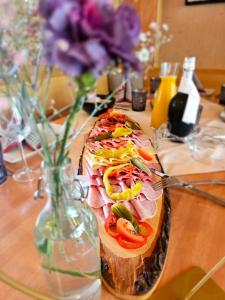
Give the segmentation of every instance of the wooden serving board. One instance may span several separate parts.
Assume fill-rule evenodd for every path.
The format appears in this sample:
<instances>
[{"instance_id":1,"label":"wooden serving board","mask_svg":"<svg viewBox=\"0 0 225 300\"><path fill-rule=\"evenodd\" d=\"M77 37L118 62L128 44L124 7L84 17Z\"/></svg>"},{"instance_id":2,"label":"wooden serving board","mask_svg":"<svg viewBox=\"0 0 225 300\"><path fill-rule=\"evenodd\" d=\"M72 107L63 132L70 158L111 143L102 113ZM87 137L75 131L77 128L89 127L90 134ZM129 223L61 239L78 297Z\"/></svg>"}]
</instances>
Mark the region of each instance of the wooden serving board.
<instances>
[{"instance_id":1,"label":"wooden serving board","mask_svg":"<svg viewBox=\"0 0 225 300\"><path fill-rule=\"evenodd\" d=\"M116 296L122 299L148 299L151 294L152 294L158 283L163 270L166 258L169 238L170 222L170 202L167 190L164 190L162 195L157 201L157 211L154 217L144 221L149 223L153 229L153 233L148 239L147 243L139 249L126 249L121 247L114 238L113 238L105 231L104 224L100 218L98 218L99 228L101 261L102 279L104 284L109 291ZM79 173L84 175L86 169L88 149L85 146L80 160ZM157 157L154 157L155 161L160 165Z\"/></svg>"}]
</instances>

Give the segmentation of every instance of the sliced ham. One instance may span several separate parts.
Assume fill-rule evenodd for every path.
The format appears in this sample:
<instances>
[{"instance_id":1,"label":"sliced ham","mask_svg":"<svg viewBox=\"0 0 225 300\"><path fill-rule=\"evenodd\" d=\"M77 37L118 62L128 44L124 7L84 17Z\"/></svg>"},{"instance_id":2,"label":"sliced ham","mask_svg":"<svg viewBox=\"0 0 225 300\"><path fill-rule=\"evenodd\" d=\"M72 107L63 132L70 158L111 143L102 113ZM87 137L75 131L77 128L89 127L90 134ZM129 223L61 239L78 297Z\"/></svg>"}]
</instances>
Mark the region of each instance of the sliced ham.
<instances>
[{"instance_id":1,"label":"sliced ham","mask_svg":"<svg viewBox=\"0 0 225 300\"><path fill-rule=\"evenodd\" d=\"M127 186L125 182L121 181L119 181L119 186L120 186L122 191L123 191L129 188L129 186Z\"/></svg>"},{"instance_id":2,"label":"sliced ham","mask_svg":"<svg viewBox=\"0 0 225 300\"><path fill-rule=\"evenodd\" d=\"M116 184L112 185L112 187L116 193L121 193L122 191L122 189L120 185L114 185Z\"/></svg>"},{"instance_id":3,"label":"sliced ham","mask_svg":"<svg viewBox=\"0 0 225 300\"><path fill-rule=\"evenodd\" d=\"M106 167L103 166L103 167L98 168L99 173L102 177L103 176L105 171Z\"/></svg>"},{"instance_id":4,"label":"sliced ham","mask_svg":"<svg viewBox=\"0 0 225 300\"><path fill-rule=\"evenodd\" d=\"M103 182L100 176L96 176L97 172L96 171L94 176L90 176L90 174L89 173L90 188L96 188L100 194L100 196L102 199L103 200L99 203L103 204L101 206L105 205L106 204L113 203L113 200L111 198L110 199L106 193ZM98 202L94 199L95 208L98 207ZM91 203L93 200L91 199L87 200ZM93 192L91 191L93 190L89 191L89 194ZM94 207L93 205L92 207Z\"/></svg>"},{"instance_id":5,"label":"sliced ham","mask_svg":"<svg viewBox=\"0 0 225 300\"><path fill-rule=\"evenodd\" d=\"M148 181L144 181L146 182L142 182L142 189L141 193L143 193L145 195L146 199L150 201L154 201L158 199L162 194L163 192L162 190L156 191L152 188L151 183Z\"/></svg>"},{"instance_id":6,"label":"sliced ham","mask_svg":"<svg viewBox=\"0 0 225 300\"><path fill-rule=\"evenodd\" d=\"M105 205L104 201L101 196L100 191L99 193L98 187L94 186L91 186L89 189L88 197L87 198L87 202L90 207L95 208L100 208L104 206Z\"/></svg>"},{"instance_id":7,"label":"sliced ham","mask_svg":"<svg viewBox=\"0 0 225 300\"><path fill-rule=\"evenodd\" d=\"M111 206L109 203L108 205L104 205L102 209L103 209L103 211L105 219L108 217L111 211Z\"/></svg>"},{"instance_id":8,"label":"sliced ham","mask_svg":"<svg viewBox=\"0 0 225 300\"><path fill-rule=\"evenodd\" d=\"M100 193L103 200L104 204L108 204L112 203L111 204L115 202L106 194L106 193L105 189L103 187L99 187L98 189Z\"/></svg>"},{"instance_id":9,"label":"sliced ham","mask_svg":"<svg viewBox=\"0 0 225 300\"><path fill-rule=\"evenodd\" d=\"M142 133L139 132L141 131L133 131L132 136L137 142L141 144L142 147L150 147L151 145L151 143L149 139Z\"/></svg>"},{"instance_id":10,"label":"sliced ham","mask_svg":"<svg viewBox=\"0 0 225 300\"><path fill-rule=\"evenodd\" d=\"M147 200L141 201L138 199L134 199L136 200L131 200L132 205L133 205L135 210L137 211L138 215L141 220L145 220L154 217L157 211L157 205L155 201L151 201Z\"/></svg>"},{"instance_id":11,"label":"sliced ham","mask_svg":"<svg viewBox=\"0 0 225 300\"><path fill-rule=\"evenodd\" d=\"M98 187L98 184L95 177L89 176L88 175L90 186L94 187Z\"/></svg>"},{"instance_id":12,"label":"sliced ham","mask_svg":"<svg viewBox=\"0 0 225 300\"><path fill-rule=\"evenodd\" d=\"M148 174L147 174L139 169L135 167L133 173L134 179L138 178L142 180L142 181L146 181L147 180L151 182L155 181L155 174L152 173ZM145 165L147 166L146 162Z\"/></svg>"},{"instance_id":13,"label":"sliced ham","mask_svg":"<svg viewBox=\"0 0 225 300\"><path fill-rule=\"evenodd\" d=\"M101 175L98 169L95 170L91 168L89 164L87 162L86 165L86 170L89 175L93 177L100 177Z\"/></svg>"},{"instance_id":14,"label":"sliced ham","mask_svg":"<svg viewBox=\"0 0 225 300\"><path fill-rule=\"evenodd\" d=\"M98 142L93 142L91 141L86 144L88 149L92 152L95 153L96 153L97 150L101 148L102 148L100 143Z\"/></svg>"},{"instance_id":15,"label":"sliced ham","mask_svg":"<svg viewBox=\"0 0 225 300\"><path fill-rule=\"evenodd\" d=\"M119 185L118 180L112 177L108 179L110 180L109 181L111 185Z\"/></svg>"},{"instance_id":16,"label":"sliced ham","mask_svg":"<svg viewBox=\"0 0 225 300\"><path fill-rule=\"evenodd\" d=\"M101 134L99 133L103 130L99 127L97 126L95 126L91 132L89 136L89 138L91 138L97 136L99 134Z\"/></svg>"},{"instance_id":17,"label":"sliced ham","mask_svg":"<svg viewBox=\"0 0 225 300\"><path fill-rule=\"evenodd\" d=\"M139 217L139 215L136 210L134 206L132 205L131 201L120 201L120 203L124 204L128 209L134 216Z\"/></svg>"}]
</instances>

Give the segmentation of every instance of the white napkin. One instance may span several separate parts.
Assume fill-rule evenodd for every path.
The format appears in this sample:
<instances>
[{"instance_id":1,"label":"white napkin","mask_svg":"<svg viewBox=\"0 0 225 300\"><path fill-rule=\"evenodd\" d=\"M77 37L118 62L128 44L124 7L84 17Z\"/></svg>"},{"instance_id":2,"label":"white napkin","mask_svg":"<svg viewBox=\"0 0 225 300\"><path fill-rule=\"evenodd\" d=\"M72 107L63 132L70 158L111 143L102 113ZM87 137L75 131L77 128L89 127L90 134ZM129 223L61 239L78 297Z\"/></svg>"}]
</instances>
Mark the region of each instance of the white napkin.
<instances>
[{"instance_id":1,"label":"white napkin","mask_svg":"<svg viewBox=\"0 0 225 300\"><path fill-rule=\"evenodd\" d=\"M180 175L189 174L204 173L220 171L225 170L225 139L224 142L218 142L215 146L214 144L210 145L210 143L199 142L200 147L201 151L196 154L191 151L186 144L180 144L167 141L163 142L159 147L158 151L158 155L165 172L171 175ZM223 137L225 137L225 123L219 119L219 113L222 109L222 107L216 104L203 101L203 112L202 117L200 123L200 127L206 131L208 127L210 132L211 128L218 128L218 132L223 133Z\"/></svg>"},{"instance_id":2,"label":"white napkin","mask_svg":"<svg viewBox=\"0 0 225 300\"><path fill-rule=\"evenodd\" d=\"M210 149L204 149L204 156L202 156L200 160L196 160L193 156L191 151L186 144L176 143L165 141L159 145L158 151L156 151L163 167L164 171L170 175L180 175L189 174L204 173L220 171L225 170L225 144L218 144L213 153ZM223 108L219 105L209 102L205 100L202 100L203 109L202 116L200 122L200 127L206 127L206 126L223 128L225 133L225 123L219 119L219 114ZM150 110L149 105L145 112L133 112L135 111L125 112L125 113L138 122L146 134L151 138L150 121Z\"/></svg>"}]
</instances>

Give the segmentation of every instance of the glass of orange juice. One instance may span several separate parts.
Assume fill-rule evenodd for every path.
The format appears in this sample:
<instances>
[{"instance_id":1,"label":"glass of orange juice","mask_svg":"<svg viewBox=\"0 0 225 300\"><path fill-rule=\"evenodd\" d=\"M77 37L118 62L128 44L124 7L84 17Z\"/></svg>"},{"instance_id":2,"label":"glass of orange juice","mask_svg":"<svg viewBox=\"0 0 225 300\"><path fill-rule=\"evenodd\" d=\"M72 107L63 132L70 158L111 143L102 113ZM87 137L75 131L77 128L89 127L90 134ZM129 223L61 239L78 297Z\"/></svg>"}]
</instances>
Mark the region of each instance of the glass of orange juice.
<instances>
[{"instance_id":1,"label":"glass of orange juice","mask_svg":"<svg viewBox=\"0 0 225 300\"><path fill-rule=\"evenodd\" d=\"M161 65L160 75L161 79L161 82L159 88L157 92L154 100L154 104L151 116L151 126L155 128L159 128L161 125L167 121L169 103L173 96L176 94L177 90L176 82L179 65L178 63L173 63L163 62Z\"/></svg>"}]
</instances>

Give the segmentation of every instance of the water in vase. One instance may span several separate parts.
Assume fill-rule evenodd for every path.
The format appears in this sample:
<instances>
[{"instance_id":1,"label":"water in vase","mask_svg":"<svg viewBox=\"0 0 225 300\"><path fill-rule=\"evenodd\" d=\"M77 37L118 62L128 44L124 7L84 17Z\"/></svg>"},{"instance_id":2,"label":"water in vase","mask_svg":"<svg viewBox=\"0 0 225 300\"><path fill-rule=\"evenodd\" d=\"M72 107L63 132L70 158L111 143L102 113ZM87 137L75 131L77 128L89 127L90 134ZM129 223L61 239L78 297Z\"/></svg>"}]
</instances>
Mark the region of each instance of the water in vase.
<instances>
[{"instance_id":1,"label":"water in vase","mask_svg":"<svg viewBox=\"0 0 225 300\"><path fill-rule=\"evenodd\" d=\"M48 205L37 221L36 230L36 243L42 257L42 266L45 271L45 275L52 295L58 299L63 300L97 300L100 296L100 289L101 285L100 278L100 262L99 247L97 229L97 225L95 217L90 209L84 208L75 208L72 206L68 207L60 217L62 231L60 235L64 238L59 239L59 234L52 218L52 213Z\"/></svg>"}]
</instances>

